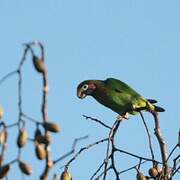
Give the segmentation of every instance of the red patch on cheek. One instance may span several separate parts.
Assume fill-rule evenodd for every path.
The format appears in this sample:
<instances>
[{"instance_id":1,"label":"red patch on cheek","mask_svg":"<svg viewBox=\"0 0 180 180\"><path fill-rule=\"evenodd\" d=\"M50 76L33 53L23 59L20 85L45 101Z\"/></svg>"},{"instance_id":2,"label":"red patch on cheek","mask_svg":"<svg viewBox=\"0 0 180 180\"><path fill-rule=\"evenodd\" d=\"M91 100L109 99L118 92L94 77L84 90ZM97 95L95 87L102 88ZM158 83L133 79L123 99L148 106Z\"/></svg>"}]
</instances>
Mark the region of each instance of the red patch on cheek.
<instances>
[{"instance_id":1,"label":"red patch on cheek","mask_svg":"<svg viewBox=\"0 0 180 180\"><path fill-rule=\"evenodd\" d=\"M90 84L88 84L88 89L93 90L97 89L96 88L96 86L92 83Z\"/></svg>"}]
</instances>

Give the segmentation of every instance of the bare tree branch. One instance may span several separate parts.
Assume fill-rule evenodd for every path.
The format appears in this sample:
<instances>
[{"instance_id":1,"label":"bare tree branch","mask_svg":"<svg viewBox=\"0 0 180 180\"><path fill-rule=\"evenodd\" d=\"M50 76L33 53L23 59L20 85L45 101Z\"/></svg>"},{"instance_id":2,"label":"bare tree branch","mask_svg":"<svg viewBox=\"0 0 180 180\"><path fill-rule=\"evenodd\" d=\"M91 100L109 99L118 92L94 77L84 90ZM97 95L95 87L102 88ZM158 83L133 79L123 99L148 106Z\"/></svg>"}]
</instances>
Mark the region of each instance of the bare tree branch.
<instances>
[{"instance_id":1,"label":"bare tree branch","mask_svg":"<svg viewBox=\"0 0 180 180\"><path fill-rule=\"evenodd\" d=\"M64 159L75 152L75 149L78 142L84 139L87 139L89 137L87 136L82 136L84 137L76 138L73 143L72 148L69 152L64 155L60 157L56 160L53 161L53 164L55 164Z\"/></svg>"},{"instance_id":2,"label":"bare tree branch","mask_svg":"<svg viewBox=\"0 0 180 180\"><path fill-rule=\"evenodd\" d=\"M104 138L106 139L102 139L97 141L82 148L66 163L65 167L68 168L71 163L84 151L87 150L92 147L97 145L106 141L108 141L108 138Z\"/></svg>"},{"instance_id":3,"label":"bare tree branch","mask_svg":"<svg viewBox=\"0 0 180 180\"><path fill-rule=\"evenodd\" d=\"M148 137L149 147L151 155L151 157L153 161L152 160L154 166L154 154L152 144L151 137L148 127L146 123L143 115L141 111L139 111L141 117L144 125L145 127L145 129L147 133Z\"/></svg>"},{"instance_id":4,"label":"bare tree branch","mask_svg":"<svg viewBox=\"0 0 180 180\"><path fill-rule=\"evenodd\" d=\"M15 70L11 72L6 75L0 79L0 85L7 79L15 74L17 74L17 72L19 71Z\"/></svg>"},{"instance_id":5,"label":"bare tree branch","mask_svg":"<svg viewBox=\"0 0 180 180\"><path fill-rule=\"evenodd\" d=\"M155 111L151 111L152 114L154 118L155 126L154 132L156 136L159 143L160 148L161 152L161 155L164 168L164 176L165 180L167 180L169 177L169 170L167 161L168 157L167 145L166 144L161 132L160 125L159 114Z\"/></svg>"},{"instance_id":6,"label":"bare tree branch","mask_svg":"<svg viewBox=\"0 0 180 180\"><path fill-rule=\"evenodd\" d=\"M103 126L109 129L110 129L112 128L101 121L95 118L93 118L89 116L83 115L83 117L86 117L84 118L89 119L93 121L97 122Z\"/></svg>"},{"instance_id":7,"label":"bare tree branch","mask_svg":"<svg viewBox=\"0 0 180 180\"><path fill-rule=\"evenodd\" d=\"M129 152L116 148L115 151L119 151L118 152L126 154L136 158L141 159L152 162L156 162L156 163L160 164L162 163L153 159L147 158L140 156L139 156L135 154L133 154Z\"/></svg>"}]
</instances>

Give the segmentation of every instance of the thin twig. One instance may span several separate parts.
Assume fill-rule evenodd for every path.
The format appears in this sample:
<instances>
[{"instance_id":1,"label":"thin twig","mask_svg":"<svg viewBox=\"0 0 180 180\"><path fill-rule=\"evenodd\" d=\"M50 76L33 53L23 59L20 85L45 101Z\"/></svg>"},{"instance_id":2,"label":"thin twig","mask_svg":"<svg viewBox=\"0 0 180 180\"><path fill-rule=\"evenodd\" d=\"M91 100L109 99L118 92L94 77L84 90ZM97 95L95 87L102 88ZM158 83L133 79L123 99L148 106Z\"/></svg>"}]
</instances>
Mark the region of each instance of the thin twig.
<instances>
[{"instance_id":1,"label":"thin twig","mask_svg":"<svg viewBox=\"0 0 180 180\"><path fill-rule=\"evenodd\" d=\"M140 169L141 164L142 160L143 159L139 159L139 163L137 167L137 169Z\"/></svg>"},{"instance_id":2,"label":"thin twig","mask_svg":"<svg viewBox=\"0 0 180 180\"><path fill-rule=\"evenodd\" d=\"M84 118L89 119L93 121L97 122L103 126L109 129L110 129L112 128L101 121L95 118L93 118L89 116L83 115L83 117L86 117Z\"/></svg>"},{"instance_id":3,"label":"thin twig","mask_svg":"<svg viewBox=\"0 0 180 180\"><path fill-rule=\"evenodd\" d=\"M172 150L171 151L167 159L167 162L171 156L177 148L178 146L179 148L179 144L176 144Z\"/></svg>"},{"instance_id":4,"label":"thin twig","mask_svg":"<svg viewBox=\"0 0 180 180\"><path fill-rule=\"evenodd\" d=\"M106 158L103 162L95 172L90 179L90 180L94 180L93 179L101 169L103 167L105 163ZM110 159L110 156L109 157Z\"/></svg>"},{"instance_id":5,"label":"thin twig","mask_svg":"<svg viewBox=\"0 0 180 180\"><path fill-rule=\"evenodd\" d=\"M64 155L60 157L56 160L53 161L53 164L56 164L60 161L64 159L75 152L75 149L78 142L84 139L87 139L89 137L87 136L82 136L84 137L76 138L73 143L72 148L69 152Z\"/></svg>"},{"instance_id":6,"label":"thin twig","mask_svg":"<svg viewBox=\"0 0 180 180\"><path fill-rule=\"evenodd\" d=\"M105 170L98 176L93 180L99 180L100 178L101 177L111 169L112 169L112 165L110 165L110 166L106 168L106 172Z\"/></svg>"},{"instance_id":7,"label":"thin twig","mask_svg":"<svg viewBox=\"0 0 180 180\"><path fill-rule=\"evenodd\" d=\"M22 121L24 125L24 122L23 122L21 117L22 115L22 111L23 113L22 108L22 74L21 70L22 72L22 67L26 59L26 56L28 52L29 48L30 47L26 47L23 54L22 58L19 64L17 72L18 74L18 128L19 132L21 128L21 123ZM19 148L18 151L18 159L20 158L21 152L21 148Z\"/></svg>"},{"instance_id":8,"label":"thin twig","mask_svg":"<svg viewBox=\"0 0 180 180\"><path fill-rule=\"evenodd\" d=\"M148 127L146 123L143 115L141 111L139 111L141 118L145 127L146 132L148 136L149 147L151 155L152 160L154 160L154 154L152 144L151 137ZM154 166L154 161L152 161L153 163Z\"/></svg>"},{"instance_id":9,"label":"thin twig","mask_svg":"<svg viewBox=\"0 0 180 180\"><path fill-rule=\"evenodd\" d=\"M171 179L178 171L179 173L180 167L180 165L173 173L171 176Z\"/></svg>"},{"instance_id":10,"label":"thin twig","mask_svg":"<svg viewBox=\"0 0 180 180\"><path fill-rule=\"evenodd\" d=\"M171 151L167 159L167 162L171 156L178 147L180 148L180 131L179 129L178 136L178 142Z\"/></svg>"},{"instance_id":11,"label":"thin twig","mask_svg":"<svg viewBox=\"0 0 180 180\"><path fill-rule=\"evenodd\" d=\"M107 149L106 154L106 158L104 166L104 173L103 180L107 179L106 178L107 172L108 163L109 157L108 159L109 155L110 145L111 141L114 136L115 128L118 123L118 121L115 121L115 122L112 127L109 133L108 140Z\"/></svg>"},{"instance_id":12,"label":"thin twig","mask_svg":"<svg viewBox=\"0 0 180 180\"><path fill-rule=\"evenodd\" d=\"M22 113L22 117L23 117L32 122L37 124L41 124L41 122L29 116L24 113Z\"/></svg>"},{"instance_id":13,"label":"thin twig","mask_svg":"<svg viewBox=\"0 0 180 180\"><path fill-rule=\"evenodd\" d=\"M142 162L135 165L131 167L126 169L119 172L119 174L122 174L136 168L136 167L145 163L149 161L144 160L146 161L142 161Z\"/></svg>"},{"instance_id":14,"label":"thin twig","mask_svg":"<svg viewBox=\"0 0 180 180\"><path fill-rule=\"evenodd\" d=\"M153 159L148 158L137 155L123 150L116 148L115 151L129 155L136 158L141 159L148 161L153 162L153 161L159 164L160 164L162 163Z\"/></svg>"},{"instance_id":15,"label":"thin twig","mask_svg":"<svg viewBox=\"0 0 180 180\"><path fill-rule=\"evenodd\" d=\"M119 174L115 164L115 155L116 149L114 139L116 133L121 121L118 121L116 127L115 125L113 136L112 134L111 144L112 148L111 146L111 160L112 168L115 174L116 178L116 180L120 180Z\"/></svg>"},{"instance_id":16,"label":"thin twig","mask_svg":"<svg viewBox=\"0 0 180 180\"><path fill-rule=\"evenodd\" d=\"M160 122L158 114L156 111L150 111L154 118L155 126L154 132L156 136L159 143L160 148L161 152L162 162L163 162L164 172L165 180L168 179L169 175L169 170L167 161L168 157L167 145L166 144L161 132L160 126Z\"/></svg>"},{"instance_id":17,"label":"thin twig","mask_svg":"<svg viewBox=\"0 0 180 180\"><path fill-rule=\"evenodd\" d=\"M109 138L104 138L106 139L102 139L93 143L86 146L82 148L68 161L65 166L68 168L69 165L84 151L87 150L92 147L99 144L104 142L109 140L107 139Z\"/></svg>"},{"instance_id":18,"label":"thin twig","mask_svg":"<svg viewBox=\"0 0 180 180\"><path fill-rule=\"evenodd\" d=\"M10 124L6 126L6 128L10 128L13 127L18 126L19 123L17 121L16 123Z\"/></svg>"},{"instance_id":19,"label":"thin twig","mask_svg":"<svg viewBox=\"0 0 180 180\"><path fill-rule=\"evenodd\" d=\"M0 79L0 85L7 79L11 76L14 76L12 75L17 74L17 70L15 70L11 72L6 75Z\"/></svg>"},{"instance_id":20,"label":"thin twig","mask_svg":"<svg viewBox=\"0 0 180 180\"><path fill-rule=\"evenodd\" d=\"M180 153L175 159L174 157L173 164L173 169L172 167L173 171L174 172L177 168L176 167L178 163L179 161L180 163Z\"/></svg>"},{"instance_id":21,"label":"thin twig","mask_svg":"<svg viewBox=\"0 0 180 180\"><path fill-rule=\"evenodd\" d=\"M79 141L86 139L90 136L87 135L79 138L77 138L75 139L72 146L72 149L75 149L76 146Z\"/></svg>"}]
</instances>

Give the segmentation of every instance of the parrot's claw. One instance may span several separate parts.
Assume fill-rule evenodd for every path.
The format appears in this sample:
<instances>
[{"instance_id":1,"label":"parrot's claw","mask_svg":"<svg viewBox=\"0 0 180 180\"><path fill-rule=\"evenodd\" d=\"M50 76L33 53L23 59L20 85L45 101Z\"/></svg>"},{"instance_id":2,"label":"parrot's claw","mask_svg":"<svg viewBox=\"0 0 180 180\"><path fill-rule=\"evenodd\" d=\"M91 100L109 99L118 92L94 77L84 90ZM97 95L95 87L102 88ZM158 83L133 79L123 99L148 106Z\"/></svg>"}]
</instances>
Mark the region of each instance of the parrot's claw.
<instances>
[{"instance_id":1,"label":"parrot's claw","mask_svg":"<svg viewBox=\"0 0 180 180\"><path fill-rule=\"evenodd\" d=\"M130 114L126 113L123 115L118 115L116 119L119 121L128 120L129 118L128 119L129 115Z\"/></svg>"}]
</instances>

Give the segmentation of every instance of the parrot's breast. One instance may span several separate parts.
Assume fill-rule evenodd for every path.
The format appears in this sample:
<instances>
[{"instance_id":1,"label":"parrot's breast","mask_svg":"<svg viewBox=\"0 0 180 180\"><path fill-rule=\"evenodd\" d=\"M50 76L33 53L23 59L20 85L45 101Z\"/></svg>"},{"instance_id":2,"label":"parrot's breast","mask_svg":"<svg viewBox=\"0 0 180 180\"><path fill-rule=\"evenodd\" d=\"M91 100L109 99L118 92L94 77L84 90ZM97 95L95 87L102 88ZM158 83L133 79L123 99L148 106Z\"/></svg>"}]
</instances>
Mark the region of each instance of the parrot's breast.
<instances>
[{"instance_id":1,"label":"parrot's breast","mask_svg":"<svg viewBox=\"0 0 180 180\"><path fill-rule=\"evenodd\" d=\"M105 106L109 108L120 115L124 114L125 113L131 108L131 104L129 100L128 101L129 97L125 96L119 96L119 93L112 91L109 90L105 88L100 87L102 88L97 89L95 93L93 95L94 98L100 103Z\"/></svg>"}]
</instances>

